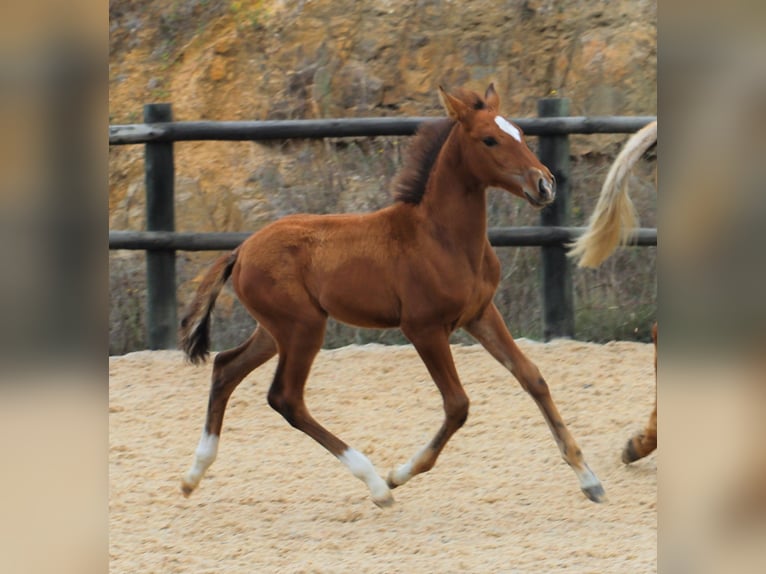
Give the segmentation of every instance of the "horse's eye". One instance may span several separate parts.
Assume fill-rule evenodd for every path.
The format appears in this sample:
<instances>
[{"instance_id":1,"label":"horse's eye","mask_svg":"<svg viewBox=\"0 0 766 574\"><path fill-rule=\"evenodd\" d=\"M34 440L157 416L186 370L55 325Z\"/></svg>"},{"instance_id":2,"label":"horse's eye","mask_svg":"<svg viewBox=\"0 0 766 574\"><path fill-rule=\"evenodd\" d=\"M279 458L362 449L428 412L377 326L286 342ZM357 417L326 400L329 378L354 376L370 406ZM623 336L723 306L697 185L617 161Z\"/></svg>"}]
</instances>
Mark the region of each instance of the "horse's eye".
<instances>
[{"instance_id":1,"label":"horse's eye","mask_svg":"<svg viewBox=\"0 0 766 574\"><path fill-rule=\"evenodd\" d=\"M490 147L494 146L498 144L497 140L493 137L487 137L482 140L484 144Z\"/></svg>"}]
</instances>

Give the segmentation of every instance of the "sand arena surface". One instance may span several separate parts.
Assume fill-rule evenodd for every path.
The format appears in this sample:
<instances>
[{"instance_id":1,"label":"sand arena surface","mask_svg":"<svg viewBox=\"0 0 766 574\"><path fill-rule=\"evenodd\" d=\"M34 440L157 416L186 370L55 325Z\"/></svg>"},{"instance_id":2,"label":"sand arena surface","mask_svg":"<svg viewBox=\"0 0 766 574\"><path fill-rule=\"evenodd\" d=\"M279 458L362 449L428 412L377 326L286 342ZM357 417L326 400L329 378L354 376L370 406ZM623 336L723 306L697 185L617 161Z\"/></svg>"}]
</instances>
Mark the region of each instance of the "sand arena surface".
<instances>
[{"instance_id":1,"label":"sand arena surface","mask_svg":"<svg viewBox=\"0 0 766 574\"><path fill-rule=\"evenodd\" d=\"M179 351L146 351L110 358L110 572L214 573L287 572L357 573L504 572L648 573L656 571L656 454L627 468L619 459L627 437L642 426L652 407L654 395L653 348L648 344L618 342L601 345L562 340L544 344L520 339L519 345L538 366L549 384L559 410L607 492L607 502L599 505L586 500L571 469L564 463L538 408L512 377L479 346L453 346L456 365L472 403L467 423L450 441L433 469L392 492L397 504L383 511L372 503L366 486L313 440L291 427L266 404L266 394L276 363L274 359L248 376L232 395L225 418L218 458L189 499L180 494L180 479L190 464L206 414L211 363L198 368L185 364ZM368 455L381 475L407 460L431 438L442 422L441 398L413 347L354 346L319 353L307 387L307 402L316 418L350 445Z\"/></svg>"}]
</instances>

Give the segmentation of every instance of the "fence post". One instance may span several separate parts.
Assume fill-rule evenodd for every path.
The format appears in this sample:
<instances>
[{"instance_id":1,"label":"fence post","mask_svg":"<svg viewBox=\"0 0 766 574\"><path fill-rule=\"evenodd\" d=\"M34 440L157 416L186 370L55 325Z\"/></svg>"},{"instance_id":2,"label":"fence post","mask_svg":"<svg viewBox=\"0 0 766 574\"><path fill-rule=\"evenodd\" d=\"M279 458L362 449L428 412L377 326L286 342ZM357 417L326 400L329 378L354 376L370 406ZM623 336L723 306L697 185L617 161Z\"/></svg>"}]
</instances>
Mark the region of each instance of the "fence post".
<instances>
[{"instance_id":1,"label":"fence post","mask_svg":"<svg viewBox=\"0 0 766 574\"><path fill-rule=\"evenodd\" d=\"M174 349L177 345L176 331L177 327L175 255L175 249L158 249L146 251L147 275L147 344L149 349ZM174 163L172 142L145 143L146 222L148 231L174 231ZM172 104L146 104L144 108L144 123L172 122Z\"/></svg>"},{"instance_id":2,"label":"fence post","mask_svg":"<svg viewBox=\"0 0 766 574\"><path fill-rule=\"evenodd\" d=\"M544 337L546 341L558 337L574 337L574 312L571 264L566 255L566 248L562 246L543 246L542 251L542 298ZM565 226L569 224L570 209L569 186L570 167L569 154L569 136L565 135L539 136L539 148L538 155L542 163L548 167L556 179L556 198L554 203L542 210L540 218L541 224L545 226ZM538 116L543 117L567 116L569 112L569 98L543 98L538 100Z\"/></svg>"}]
</instances>

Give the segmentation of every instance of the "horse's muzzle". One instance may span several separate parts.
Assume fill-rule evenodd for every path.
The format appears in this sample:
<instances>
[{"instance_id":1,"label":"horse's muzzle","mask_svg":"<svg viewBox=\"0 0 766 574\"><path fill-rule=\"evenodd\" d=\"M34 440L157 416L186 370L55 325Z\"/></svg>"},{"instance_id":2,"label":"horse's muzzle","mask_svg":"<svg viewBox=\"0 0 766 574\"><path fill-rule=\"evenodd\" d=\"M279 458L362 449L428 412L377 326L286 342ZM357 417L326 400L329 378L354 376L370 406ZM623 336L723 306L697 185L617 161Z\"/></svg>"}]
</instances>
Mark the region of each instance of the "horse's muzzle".
<instances>
[{"instance_id":1,"label":"horse's muzzle","mask_svg":"<svg viewBox=\"0 0 766 574\"><path fill-rule=\"evenodd\" d=\"M540 202L544 204L549 204L553 202L555 198L555 179L553 175L550 175L550 180L541 174L540 178L538 180L538 190Z\"/></svg>"}]
</instances>

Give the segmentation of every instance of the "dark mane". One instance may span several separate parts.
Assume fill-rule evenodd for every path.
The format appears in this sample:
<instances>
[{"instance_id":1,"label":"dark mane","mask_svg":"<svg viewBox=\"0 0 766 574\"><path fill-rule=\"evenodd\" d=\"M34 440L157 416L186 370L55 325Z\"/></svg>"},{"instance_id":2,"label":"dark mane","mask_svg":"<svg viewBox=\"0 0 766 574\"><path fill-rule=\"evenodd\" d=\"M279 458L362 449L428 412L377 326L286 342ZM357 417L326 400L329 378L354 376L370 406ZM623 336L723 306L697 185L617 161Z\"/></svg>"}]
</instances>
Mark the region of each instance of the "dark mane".
<instances>
[{"instance_id":1,"label":"dark mane","mask_svg":"<svg viewBox=\"0 0 766 574\"><path fill-rule=\"evenodd\" d=\"M436 159L455 122L447 117L434 121L426 121L420 125L413 140L410 145L409 152L403 167L394 180L392 188L395 200L406 203L419 204L425 192L427 182Z\"/></svg>"}]
</instances>

